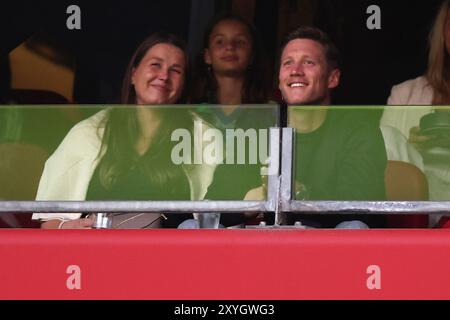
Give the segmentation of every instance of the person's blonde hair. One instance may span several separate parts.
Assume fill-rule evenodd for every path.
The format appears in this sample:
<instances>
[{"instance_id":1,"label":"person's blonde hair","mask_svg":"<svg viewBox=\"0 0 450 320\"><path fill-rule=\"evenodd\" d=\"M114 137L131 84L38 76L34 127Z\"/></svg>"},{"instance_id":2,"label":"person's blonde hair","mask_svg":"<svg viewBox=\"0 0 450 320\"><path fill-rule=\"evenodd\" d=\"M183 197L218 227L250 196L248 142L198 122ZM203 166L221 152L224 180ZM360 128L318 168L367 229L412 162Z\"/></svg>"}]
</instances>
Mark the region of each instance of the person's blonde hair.
<instances>
[{"instance_id":1,"label":"person's blonde hair","mask_svg":"<svg viewBox=\"0 0 450 320\"><path fill-rule=\"evenodd\" d=\"M439 8L434 24L429 36L429 45L428 66L426 76L428 81L433 89L434 93L433 104L447 104L450 100L450 92L449 87L450 81L448 73L449 69L449 55L447 52L445 40L445 25L448 12L450 5L450 0L445 0Z\"/></svg>"}]
</instances>

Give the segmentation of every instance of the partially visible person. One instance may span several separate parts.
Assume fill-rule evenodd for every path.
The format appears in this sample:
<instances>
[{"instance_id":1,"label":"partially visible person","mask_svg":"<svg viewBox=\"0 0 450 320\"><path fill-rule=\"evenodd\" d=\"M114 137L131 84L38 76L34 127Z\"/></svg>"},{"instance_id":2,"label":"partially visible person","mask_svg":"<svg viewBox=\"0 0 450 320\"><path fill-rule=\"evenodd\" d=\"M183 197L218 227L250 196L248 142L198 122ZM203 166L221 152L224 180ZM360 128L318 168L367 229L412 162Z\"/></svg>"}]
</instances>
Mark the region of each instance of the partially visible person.
<instances>
[{"instance_id":1,"label":"partially visible person","mask_svg":"<svg viewBox=\"0 0 450 320\"><path fill-rule=\"evenodd\" d=\"M410 144L405 136L396 128L392 127L388 125L380 125L380 129L383 135L385 143L387 158L389 160L405 162L415 165L418 168L423 172L424 170L423 158L416 148Z\"/></svg>"},{"instance_id":2,"label":"partially visible person","mask_svg":"<svg viewBox=\"0 0 450 320\"><path fill-rule=\"evenodd\" d=\"M1 56L0 59L0 76L1 74L0 81L0 104L7 104L9 103L11 99L10 95L11 83L11 73L10 60L8 56Z\"/></svg>"},{"instance_id":3,"label":"partially visible person","mask_svg":"<svg viewBox=\"0 0 450 320\"><path fill-rule=\"evenodd\" d=\"M174 164L170 156L174 144L171 140L171 135L174 130L181 128L191 130L193 123L192 114L185 109L172 106L153 107L157 105L177 104L183 97L187 66L187 58L184 43L174 35L157 33L144 40L132 57L123 81L122 102L128 106L104 110L81 122L72 129L55 152L47 162L38 189L37 200L186 200L202 198L211 179L207 177L208 172L199 167L188 167ZM164 215L160 213L152 214L121 214L114 217L116 221L113 227L145 228L166 227L177 227L179 223L191 215ZM91 228L94 220L77 213L72 214L34 214L33 218L42 220L41 228Z\"/></svg>"},{"instance_id":4,"label":"partially visible person","mask_svg":"<svg viewBox=\"0 0 450 320\"><path fill-rule=\"evenodd\" d=\"M81 120L78 116L78 108L61 108L56 105L66 104L70 103L66 98L55 92L45 90L29 89L13 89L11 85L11 75L10 58L7 56L0 59L0 104L10 106L0 108L0 142L4 142L23 143L35 145L44 149L49 153L53 153L61 140L75 123ZM32 107L29 105L40 105L40 107ZM23 107L17 105L27 105Z\"/></svg>"},{"instance_id":5,"label":"partially visible person","mask_svg":"<svg viewBox=\"0 0 450 320\"><path fill-rule=\"evenodd\" d=\"M61 140L75 122L70 121L64 112L66 108L51 107L46 108L31 106L24 107L19 105L37 104L42 105L67 103L66 99L55 93L48 91L28 89L13 89L11 82L11 70L9 57L7 55L0 58L0 199L11 201L27 201L35 199L38 184L44 164L50 153L55 150ZM18 214L10 213L2 213L0 217L0 228L8 227L13 228L38 228L40 223L31 220L31 214L25 213ZM53 97L62 98L61 100L54 100Z\"/></svg>"},{"instance_id":6,"label":"partially visible person","mask_svg":"<svg viewBox=\"0 0 450 320\"><path fill-rule=\"evenodd\" d=\"M420 134L419 122L421 117L435 110L432 105L450 105L450 80L448 76L450 64L449 56L450 52L450 1L446 0L442 4L438 12L432 29L429 36L429 46L428 65L426 73L418 78L409 80L393 87L388 102L389 105L403 105L421 106L406 108L401 112L393 108L386 108L381 121L382 125L389 125L398 129L408 138L410 142L420 149L432 137Z\"/></svg>"},{"instance_id":7,"label":"partially visible person","mask_svg":"<svg viewBox=\"0 0 450 320\"><path fill-rule=\"evenodd\" d=\"M431 113L448 112L449 110L439 108L436 106L450 105L450 1L444 0L439 9L429 36L429 46L428 65L426 73L418 78L409 80L393 87L388 101L388 105L412 106L403 108L387 107L384 112L381 121L381 125L394 127L402 132L412 146L421 153L424 159L424 171L428 179L430 200L450 200L450 167L449 163L450 157L450 138L447 137L443 147L442 137L423 131L420 126L420 122L423 117ZM435 225L437 216L430 220L430 225Z\"/></svg>"},{"instance_id":8,"label":"partially visible person","mask_svg":"<svg viewBox=\"0 0 450 320\"><path fill-rule=\"evenodd\" d=\"M197 109L198 115L213 127L222 131L225 138L227 129L253 129L257 130L270 128L277 125L278 114L276 107L266 107L258 104L269 104L270 84L268 77L268 66L259 36L253 26L241 17L236 15L227 14L216 17L210 24L204 36L204 49L197 62L194 78L194 87L190 102L202 104ZM261 183L261 164L225 164L217 166L212 184L209 188L205 198L212 200L243 200L247 192ZM238 224L246 219L240 214L232 215L222 215L221 222L227 226ZM245 151L248 159L248 146ZM235 149L234 156L239 152Z\"/></svg>"},{"instance_id":9,"label":"partially visible person","mask_svg":"<svg viewBox=\"0 0 450 320\"><path fill-rule=\"evenodd\" d=\"M385 200L384 173L387 159L382 136L377 124L367 121L361 111L331 109L330 105L332 92L339 84L341 74L338 62L338 50L324 32L314 27L301 27L289 34L283 44L281 51L279 75L279 88L288 106L289 126L296 129L294 198L300 200ZM306 226L322 228L353 228L384 227L385 217L377 215L313 214L292 214L289 218L290 222L299 221ZM300 108L296 106L310 106L307 108Z\"/></svg>"},{"instance_id":10,"label":"partially visible person","mask_svg":"<svg viewBox=\"0 0 450 320\"><path fill-rule=\"evenodd\" d=\"M22 111L18 108L0 108L0 142L6 142L15 141L19 140L21 128ZM9 104L15 104L11 95L11 74L10 61L8 56L0 58L0 105Z\"/></svg>"},{"instance_id":11,"label":"partially visible person","mask_svg":"<svg viewBox=\"0 0 450 320\"><path fill-rule=\"evenodd\" d=\"M270 94L270 81L268 77L268 63L258 34L254 26L238 15L226 14L214 18L207 28L203 40L203 51L197 58L194 76L194 86L190 99L192 103L200 103L219 104L223 113L229 116L240 104L259 104L268 102Z\"/></svg>"}]
</instances>

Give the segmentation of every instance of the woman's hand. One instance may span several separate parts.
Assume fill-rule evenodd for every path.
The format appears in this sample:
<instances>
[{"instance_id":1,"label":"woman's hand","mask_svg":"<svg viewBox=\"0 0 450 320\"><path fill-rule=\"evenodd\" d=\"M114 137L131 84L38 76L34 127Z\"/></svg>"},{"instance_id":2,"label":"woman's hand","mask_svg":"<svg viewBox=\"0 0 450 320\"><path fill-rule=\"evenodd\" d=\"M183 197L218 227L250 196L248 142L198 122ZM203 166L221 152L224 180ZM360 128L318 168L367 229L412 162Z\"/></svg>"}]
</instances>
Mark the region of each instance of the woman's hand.
<instances>
[{"instance_id":1,"label":"woman's hand","mask_svg":"<svg viewBox=\"0 0 450 320\"><path fill-rule=\"evenodd\" d=\"M92 219L88 218L84 218L80 219L70 220L62 222L62 220L57 219L51 220L44 222L41 224L41 228L46 229L91 229L93 225L94 221Z\"/></svg>"},{"instance_id":2,"label":"woman's hand","mask_svg":"<svg viewBox=\"0 0 450 320\"><path fill-rule=\"evenodd\" d=\"M410 129L409 135L408 142L412 145L420 152L420 151L424 151L430 147L430 142L434 139L436 139L436 137L432 135L422 135L420 127L416 126Z\"/></svg>"}]
</instances>

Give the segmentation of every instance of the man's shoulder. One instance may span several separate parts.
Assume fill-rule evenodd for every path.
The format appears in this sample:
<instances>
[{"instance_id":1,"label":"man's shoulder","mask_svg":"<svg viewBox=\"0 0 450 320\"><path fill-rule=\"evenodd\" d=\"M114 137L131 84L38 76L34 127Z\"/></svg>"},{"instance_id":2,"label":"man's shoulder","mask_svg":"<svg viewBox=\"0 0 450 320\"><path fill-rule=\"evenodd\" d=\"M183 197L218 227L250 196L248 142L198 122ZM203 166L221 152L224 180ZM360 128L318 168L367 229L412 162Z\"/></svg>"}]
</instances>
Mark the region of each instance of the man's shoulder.
<instances>
[{"instance_id":1,"label":"man's shoulder","mask_svg":"<svg viewBox=\"0 0 450 320\"><path fill-rule=\"evenodd\" d=\"M331 132L337 138L341 138L347 141L353 141L356 139L375 139L377 140L382 139L379 127L379 115L372 110L352 108L354 109L333 110L330 114L330 118L329 120Z\"/></svg>"},{"instance_id":2,"label":"man's shoulder","mask_svg":"<svg viewBox=\"0 0 450 320\"><path fill-rule=\"evenodd\" d=\"M349 108L342 107L342 109L338 107L334 109L329 112L330 120L332 122L336 125L348 127L358 127L370 125L377 125L379 119L379 115L376 111L363 108L358 109L357 107Z\"/></svg>"}]
</instances>

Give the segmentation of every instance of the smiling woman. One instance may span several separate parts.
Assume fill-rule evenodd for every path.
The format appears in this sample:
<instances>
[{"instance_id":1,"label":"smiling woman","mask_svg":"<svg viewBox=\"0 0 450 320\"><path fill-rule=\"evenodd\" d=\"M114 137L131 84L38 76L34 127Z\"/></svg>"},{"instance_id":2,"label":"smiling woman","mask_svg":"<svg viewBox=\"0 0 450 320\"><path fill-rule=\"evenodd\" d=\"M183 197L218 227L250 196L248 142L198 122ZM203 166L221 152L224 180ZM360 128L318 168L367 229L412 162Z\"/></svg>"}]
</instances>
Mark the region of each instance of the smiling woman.
<instances>
[{"instance_id":1,"label":"smiling woman","mask_svg":"<svg viewBox=\"0 0 450 320\"><path fill-rule=\"evenodd\" d=\"M181 49L170 44L160 43L152 47L143 58L137 67L133 67L132 72L131 83L135 88L137 104L169 104L174 103L179 99L181 92L180 88L184 85L185 60L184 53Z\"/></svg>"},{"instance_id":2,"label":"smiling woman","mask_svg":"<svg viewBox=\"0 0 450 320\"><path fill-rule=\"evenodd\" d=\"M76 125L69 133L56 151L47 162L38 190L37 200L185 200L201 197L203 187L199 185L203 181L192 176L193 172L180 165L175 165L170 158L173 145L170 139L171 132L179 128L192 129L193 122L191 114L185 109L172 106L156 107L150 105L173 104L179 102L183 94L187 65L184 43L174 36L165 34L155 34L146 39L138 48L132 57L123 81L122 102L127 107L116 107L102 111ZM73 214L34 214L32 218L44 221L42 228L90 228L93 222L90 218L82 218L78 212ZM117 225L123 226L125 222L134 221L133 227L178 226L173 217L156 213L136 216L121 215Z\"/></svg>"}]
</instances>

